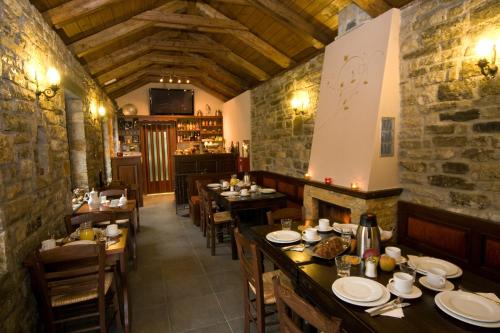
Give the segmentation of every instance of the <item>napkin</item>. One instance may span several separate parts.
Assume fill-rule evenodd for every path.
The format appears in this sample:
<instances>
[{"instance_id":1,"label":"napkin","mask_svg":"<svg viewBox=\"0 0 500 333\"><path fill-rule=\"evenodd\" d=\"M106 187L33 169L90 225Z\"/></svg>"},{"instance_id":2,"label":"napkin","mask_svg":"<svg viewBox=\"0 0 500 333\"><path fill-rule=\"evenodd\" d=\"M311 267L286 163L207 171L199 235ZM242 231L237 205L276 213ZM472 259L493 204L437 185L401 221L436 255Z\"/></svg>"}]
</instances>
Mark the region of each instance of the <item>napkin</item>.
<instances>
[{"instance_id":1,"label":"napkin","mask_svg":"<svg viewBox=\"0 0 500 333\"><path fill-rule=\"evenodd\" d=\"M472 292L474 293L482 296L486 298L488 298L494 301L500 302L500 298L496 296L496 294L495 293L481 292ZM460 290L458 291L467 292L471 293L470 291Z\"/></svg>"},{"instance_id":2,"label":"napkin","mask_svg":"<svg viewBox=\"0 0 500 333\"><path fill-rule=\"evenodd\" d=\"M386 316L396 318L403 318L404 316L403 308L398 308L379 314L382 316ZM365 312L367 312L369 313L380 307L379 306L365 310ZM391 303L390 301L389 303ZM388 304L387 302L386 304Z\"/></svg>"}]
</instances>

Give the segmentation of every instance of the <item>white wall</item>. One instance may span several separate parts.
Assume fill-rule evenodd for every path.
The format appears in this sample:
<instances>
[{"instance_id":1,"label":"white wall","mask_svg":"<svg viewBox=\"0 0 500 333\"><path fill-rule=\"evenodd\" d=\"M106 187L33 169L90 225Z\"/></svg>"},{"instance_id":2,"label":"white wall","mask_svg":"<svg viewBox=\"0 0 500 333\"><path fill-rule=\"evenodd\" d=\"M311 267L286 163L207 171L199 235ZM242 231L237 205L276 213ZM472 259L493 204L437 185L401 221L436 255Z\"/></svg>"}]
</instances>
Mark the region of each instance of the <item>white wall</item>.
<instances>
[{"instance_id":1,"label":"white wall","mask_svg":"<svg viewBox=\"0 0 500 333\"><path fill-rule=\"evenodd\" d=\"M231 141L235 142L245 140L251 140L251 118L250 114L251 110L251 91L247 89L247 91L230 100L223 104L222 110L224 119L223 118L224 125L223 123L224 138L226 142L226 145L230 145Z\"/></svg>"},{"instance_id":2,"label":"white wall","mask_svg":"<svg viewBox=\"0 0 500 333\"><path fill-rule=\"evenodd\" d=\"M138 110L138 115L149 115L149 88L161 88L184 89L194 89L194 99L195 115L197 110L202 110L203 115L207 115L206 110L207 103L211 109L211 115L214 116L217 109L222 110L223 106L223 102L209 93L190 84L174 84L154 83L150 83L116 99L116 101L119 107L130 103L135 105Z\"/></svg>"},{"instance_id":3,"label":"white wall","mask_svg":"<svg viewBox=\"0 0 500 333\"><path fill-rule=\"evenodd\" d=\"M349 187L352 182L356 182L361 190L367 191L387 188L398 187L399 183L397 168L397 141L393 157L380 157L380 123L382 117L396 117L396 126L399 113L399 10L393 9L342 36L326 47L321 80L319 106L316 116L310 162L308 171L314 180L322 181L326 177L331 177L336 185Z\"/></svg>"}]
</instances>

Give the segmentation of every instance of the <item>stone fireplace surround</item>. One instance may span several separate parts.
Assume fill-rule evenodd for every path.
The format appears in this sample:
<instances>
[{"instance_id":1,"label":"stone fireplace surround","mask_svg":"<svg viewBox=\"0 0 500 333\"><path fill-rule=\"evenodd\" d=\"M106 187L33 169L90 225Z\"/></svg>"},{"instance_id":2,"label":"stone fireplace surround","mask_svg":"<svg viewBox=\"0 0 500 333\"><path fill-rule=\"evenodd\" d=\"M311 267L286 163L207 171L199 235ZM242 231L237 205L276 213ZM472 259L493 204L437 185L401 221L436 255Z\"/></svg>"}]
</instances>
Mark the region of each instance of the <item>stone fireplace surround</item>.
<instances>
[{"instance_id":1,"label":"stone fireplace surround","mask_svg":"<svg viewBox=\"0 0 500 333\"><path fill-rule=\"evenodd\" d=\"M398 188L376 191L366 192L333 185L327 185L319 183L316 185L312 182L308 182L304 188L304 196L303 203L305 210L305 217L311 219L321 218L323 216L318 216L318 208L319 200L349 209L351 210L351 223L358 224L362 213L369 212L376 214L379 226L388 231L397 226L397 202L402 189Z\"/></svg>"}]
</instances>

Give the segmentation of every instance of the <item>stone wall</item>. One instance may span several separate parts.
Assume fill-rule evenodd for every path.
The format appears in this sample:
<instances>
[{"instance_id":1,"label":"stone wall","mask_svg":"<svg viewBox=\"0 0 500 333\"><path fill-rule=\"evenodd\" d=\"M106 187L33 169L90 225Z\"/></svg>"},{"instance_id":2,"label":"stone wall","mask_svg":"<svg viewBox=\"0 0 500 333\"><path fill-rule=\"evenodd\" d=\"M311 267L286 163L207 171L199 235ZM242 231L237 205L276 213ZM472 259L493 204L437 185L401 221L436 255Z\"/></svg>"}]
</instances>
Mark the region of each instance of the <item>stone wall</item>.
<instances>
[{"instance_id":1,"label":"stone wall","mask_svg":"<svg viewBox=\"0 0 500 333\"><path fill-rule=\"evenodd\" d=\"M101 126L91 106L101 94L97 86L55 33L45 22L41 14L26 0L0 0L0 225L0 332L35 332L38 316L29 283L29 277L21 262L50 234L60 235L64 228L63 216L70 212L70 165L65 106L64 90L69 86L76 90L83 103L83 118L85 125L85 135L90 141L87 151L87 161L90 165L89 180L93 181L103 165L103 155ZM33 68L44 74L48 66L55 66L61 72L63 89L49 102L42 97L36 101ZM46 84L40 79L41 86Z\"/></svg>"},{"instance_id":2,"label":"stone wall","mask_svg":"<svg viewBox=\"0 0 500 333\"><path fill-rule=\"evenodd\" d=\"M421 0L413 2L402 10L400 42L401 50L401 112L400 149L400 176L404 200L488 219L500 222L500 77L489 81L482 76L476 64L478 59L474 54L475 45L479 39L492 33L498 39L498 31L488 30L500 26L500 4L499 0L440 1Z\"/></svg>"},{"instance_id":3,"label":"stone wall","mask_svg":"<svg viewBox=\"0 0 500 333\"><path fill-rule=\"evenodd\" d=\"M307 170L311 147L315 115L319 98L319 88L324 54L320 54L309 61L266 82L252 90L251 102L251 157L253 170L267 170L291 176L302 177ZM309 107L305 109L305 115L291 107L291 100L298 92L307 92L309 99Z\"/></svg>"}]
</instances>

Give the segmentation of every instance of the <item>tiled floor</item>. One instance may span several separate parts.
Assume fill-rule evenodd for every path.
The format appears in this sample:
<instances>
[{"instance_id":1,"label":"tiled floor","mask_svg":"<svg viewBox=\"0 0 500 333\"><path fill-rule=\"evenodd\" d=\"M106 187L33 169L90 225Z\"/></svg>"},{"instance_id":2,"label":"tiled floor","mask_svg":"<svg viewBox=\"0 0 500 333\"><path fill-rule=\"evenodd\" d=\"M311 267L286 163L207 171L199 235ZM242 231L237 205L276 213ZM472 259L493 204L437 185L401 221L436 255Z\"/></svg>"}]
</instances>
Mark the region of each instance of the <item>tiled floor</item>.
<instances>
[{"instance_id":1,"label":"tiled floor","mask_svg":"<svg viewBox=\"0 0 500 333\"><path fill-rule=\"evenodd\" d=\"M173 193L168 195L146 196L145 205L140 211L141 221L141 231L138 235L138 269L129 271L132 303L132 327L134 333L143 332L205 332L243 332L242 280L238 261L231 260L229 243L218 244L216 256L211 256L205 240L198 227L194 226L189 218L176 216Z\"/></svg>"}]
</instances>

